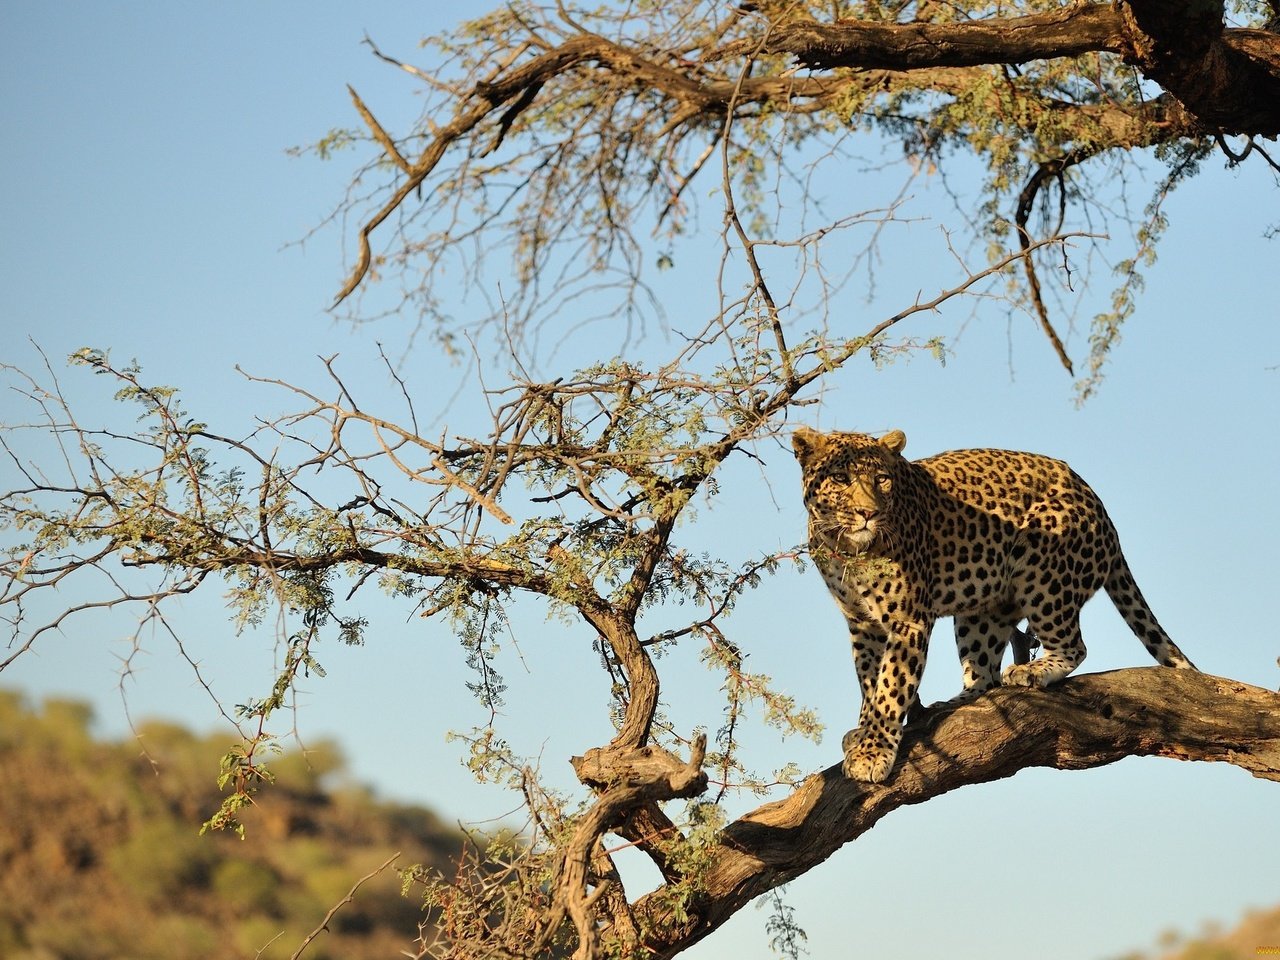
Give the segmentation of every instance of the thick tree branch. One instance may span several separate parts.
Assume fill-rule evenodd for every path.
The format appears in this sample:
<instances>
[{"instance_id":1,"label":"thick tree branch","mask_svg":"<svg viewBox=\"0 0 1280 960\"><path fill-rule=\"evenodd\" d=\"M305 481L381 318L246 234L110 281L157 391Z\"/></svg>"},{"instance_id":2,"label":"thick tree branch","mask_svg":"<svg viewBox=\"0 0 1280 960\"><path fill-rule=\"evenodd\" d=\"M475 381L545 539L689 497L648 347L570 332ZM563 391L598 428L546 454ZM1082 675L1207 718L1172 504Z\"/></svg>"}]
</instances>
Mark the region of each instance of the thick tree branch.
<instances>
[{"instance_id":1,"label":"thick tree branch","mask_svg":"<svg viewBox=\"0 0 1280 960\"><path fill-rule=\"evenodd\" d=\"M1222 2L1203 0L1170 4L1154 0L1128 0L1117 4L1130 45L1125 58L1176 97L1207 129L1221 132L1273 136L1280 132L1280 36L1261 30L1224 30Z\"/></svg>"},{"instance_id":2,"label":"thick tree branch","mask_svg":"<svg viewBox=\"0 0 1280 960\"><path fill-rule=\"evenodd\" d=\"M895 23L843 20L830 23L803 21L773 27L763 52L792 54L804 66L824 70L836 68L911 70L938 67L961 67L994 64L1019 64L1034 60L1076 56L1095 51L1123 52L1125 41L1121 19L1109 4L1074 5L1045 14L952 23ZM725 53L738 52L731 46Z\"/></svg>"},{"instance_id":3,"label":"thick tree branch","mask_svg":"<svg viewBox=\"0 0 1280 960\"><path fill-rule=\"evenodd\" d=\"M1280 693L1205 674L1154 667L1074 677L1049 690L996 689L970 705L933 708L908 727L897 769L888 783L875 787L846 779L837 765L809 778L789 798L760 807L726 828L705 881L705 894L683 920L669 913L659 895L646 896L636 904L635 913L650 932L648 946L656 957L671 957L711 933L751 899L806 872L899 807L920 803L960 787L1004 778L1029 767L1084 769L1106 765L1133 755L1232 763L1260 778L1280 781Z\"/></svg>"}]
</instances>

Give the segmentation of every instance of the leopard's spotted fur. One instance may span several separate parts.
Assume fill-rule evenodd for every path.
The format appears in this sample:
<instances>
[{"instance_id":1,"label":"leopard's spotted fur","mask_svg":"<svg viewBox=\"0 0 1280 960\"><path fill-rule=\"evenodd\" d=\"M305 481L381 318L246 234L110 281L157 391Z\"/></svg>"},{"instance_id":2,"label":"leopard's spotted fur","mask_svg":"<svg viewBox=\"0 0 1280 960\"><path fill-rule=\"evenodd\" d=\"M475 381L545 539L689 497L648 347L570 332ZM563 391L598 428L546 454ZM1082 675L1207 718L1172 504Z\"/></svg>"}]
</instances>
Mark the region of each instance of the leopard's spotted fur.
<instances>
[{"instance_id":1,"label":"leopard's spotted fur","mask_svg":"<svg viewBox=\"0 0 1280 960\"><path fill-rule=\"evenodd\" d=\"M827 585L847 620L862 697L859 725L844 738L844 771L853 779L880 783L887 779L897 756L905 716L916 700L930 632L937 617L953 615L966 698L1001 683L1000 666L1007 643L1024 617L1043 652L1030 663L1010 665L1003 673L1004 684L1044 687L1069 675L1086 656L1078 619L1082 605L1101 588L1106 590L1126 622L1158 662L1169 667L1195 669L1159 625L1138 588L1121 551L1116 531L1096 493L1063 462L1034 454L986 449L952 451L911 463L901 455L907 438L898 430L878 439L858 433L820 433L801 427L792 438L802 470L811 551Z\"/></svg>"}]
</instances>

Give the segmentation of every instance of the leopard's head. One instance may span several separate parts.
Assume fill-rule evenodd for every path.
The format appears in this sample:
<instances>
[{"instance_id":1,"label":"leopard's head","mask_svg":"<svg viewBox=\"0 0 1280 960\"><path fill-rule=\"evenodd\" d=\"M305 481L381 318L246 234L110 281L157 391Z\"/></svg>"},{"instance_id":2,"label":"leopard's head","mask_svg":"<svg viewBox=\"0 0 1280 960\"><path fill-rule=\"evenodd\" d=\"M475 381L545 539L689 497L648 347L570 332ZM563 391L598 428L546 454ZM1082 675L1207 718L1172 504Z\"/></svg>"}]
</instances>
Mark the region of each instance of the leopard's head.
<instances>
[{"instance_id":1,"label":"leopard's head","mask_svg":"<svg viewBox=\"0 0 1280 960\"><path fill-rule=\"evenodd\" d=\"M895 430L879 438L857 433L822 433L801 427L792 435L793 449L801 467L805 506L809 514L810 546L846 555L862 554L871 548L893 524L895 486L907 462L901 455L907 439L902 431Z\"/></svg>"}]
</instances>

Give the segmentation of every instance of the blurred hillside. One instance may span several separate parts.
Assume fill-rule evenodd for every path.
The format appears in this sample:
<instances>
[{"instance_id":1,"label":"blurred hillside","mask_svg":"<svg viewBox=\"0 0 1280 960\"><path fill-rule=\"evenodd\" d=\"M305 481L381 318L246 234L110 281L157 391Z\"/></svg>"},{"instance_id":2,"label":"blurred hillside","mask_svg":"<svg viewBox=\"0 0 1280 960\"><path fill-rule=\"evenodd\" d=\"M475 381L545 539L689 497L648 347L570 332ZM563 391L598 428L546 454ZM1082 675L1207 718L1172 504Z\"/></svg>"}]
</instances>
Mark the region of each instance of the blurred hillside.
<instances>
[{"instance_id":1,"label":"blurred hillside","mask_svg":"<svg viewBox=\"0 0 1280 960\"><path fill-rule=\"evenodd\" d=\"M277 756L270 766L279 779L246 816L247 840L224 834L198 836L199 826L218 807L217 759L231 745L227 735L198 736L176 725L152 721L139 726L140 741L101 742L92 738L90 709L78 702L46 700L37 710L16 693L0 691L0 957L10 960L206 960L211 957L288 958L358 879L401 850L397 868L420 862L443 867L460 849L460 834L445 828L428 809L377 801L368 790L342 784L343 759L330 742ZM308 960L388 958L409 947L422 914L414 893L402 898L398 873L390 868L365 884L303 956Z\"/></svg>"},{"instance_id":2,"label":"blurred hillside","mask_svg":"<svg viewBox=\"0 0 1280 960\"><path fill-rule=\"evenodd\" d=\"M1269 909L1250 911L1237 926L1225 932L1217 925L1211 925L1194 936L1185 936L1175 930L1163 935L1156 949L1149 952L1136 952L1120 956L1115 960L1255 960L1263 956L1280 956L1280 905Z\"/></svg>"}]
</instances>

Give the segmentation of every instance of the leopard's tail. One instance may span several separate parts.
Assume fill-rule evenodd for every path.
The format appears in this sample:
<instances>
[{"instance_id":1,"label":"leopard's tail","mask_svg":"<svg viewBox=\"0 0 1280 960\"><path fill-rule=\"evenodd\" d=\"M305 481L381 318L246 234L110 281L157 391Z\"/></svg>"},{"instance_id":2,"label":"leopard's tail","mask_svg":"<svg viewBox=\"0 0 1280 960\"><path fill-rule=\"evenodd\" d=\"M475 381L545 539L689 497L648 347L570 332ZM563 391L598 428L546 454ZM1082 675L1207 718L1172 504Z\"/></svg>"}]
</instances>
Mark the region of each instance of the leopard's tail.
<instances>
[{"instance_id":1,"label":"leopard's tail","mask_svg":"<svg viewBox=\"0 0 1280 960\"><path fill-rule=\"evenodd\" d=\"M1196 669L1193 663L1187 658L1159 624L1141 592L1124 557L1120 555L1103 587L1124 620L1155 660L1163 666L1181 669Z\"/></svg>"}]
</instances>

